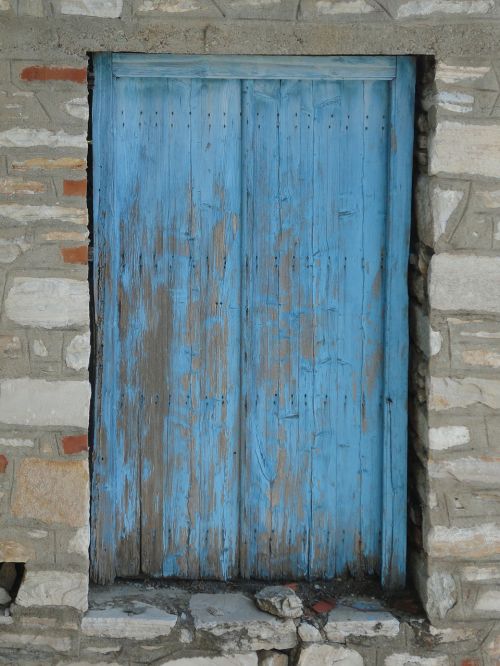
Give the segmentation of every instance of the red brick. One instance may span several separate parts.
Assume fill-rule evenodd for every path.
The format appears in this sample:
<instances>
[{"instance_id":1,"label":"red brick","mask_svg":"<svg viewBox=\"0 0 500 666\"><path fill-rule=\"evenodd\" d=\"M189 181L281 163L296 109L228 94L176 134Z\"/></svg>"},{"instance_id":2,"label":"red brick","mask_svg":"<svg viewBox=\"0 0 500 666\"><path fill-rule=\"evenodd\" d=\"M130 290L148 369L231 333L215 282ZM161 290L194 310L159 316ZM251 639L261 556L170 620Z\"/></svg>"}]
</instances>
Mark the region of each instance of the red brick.
<instances>
[{"instance_id":1,"label":"red brick","mask_svg":"<svg viewBox=\"0 0 500 666\"><path fill-rule=\"evenodd\" d=\"M88 264L88 245L82 245L75 247L62 247L60 250L64 263L83 264Z\"/></svg>"},{"instance_id":2,"label":"red brick","mask_svg":"<svg viewBox=\"0 0 500 666\"><path fill-rule=\"evenodd\" d=\"M312 605L312 609L317 613L323 613L327 612L331 610L335 607L335 603L332 599L331 601L321 600L323 601L319 601Z\"/></svg>"},{"instance_id":3,"label":"red brick","mask_svg":"<svg viewBox=\"0 0 500 666\"><path fill-rule=\"evenodd\" d=\"M82 84L86 82L87 74L86 68L61 67L41 66L31 66L25 68L21 71L20 78L25 81L67 81Z\"/></svg>"},{"instance_id":4,"label":"red brick","mask_svg":"<svg viewBox=\"0 0 500 666\"><path fill-rule=\"evenodd\" d=\"M88 435L70 435L62 438L62 444L63 450L65 454L74 454L84 452L88 450Z\"/></svg>"},{"instance_id":5,"label":"red brick","mask_svg":"<svg viewBox=\"0 0 500 666\"><path fill-rule=\"evenodd\" d=\"M472 658L468 658L461 661L461 666L481 666L480 662L478 659Z\"/></svg>"},{"instance_id":6,"label":"red brick","mask_svg":"<svg viewBox=\"0 0 500 666\"><path fill-rule=\"evenodd\" d=\"M0 455L0 473L5 473L8 463L8 461L5 455Z\"/></svg>"},{"instance_id":7,"label":"red brick","mask_svg":"<svg viewBox=\"0 0 500 666\"><path fill-rule=\"evenodd\" d=\"M80 196L85 197L87 192L87 182L85 178L81 180L64 180L63 185L63 191L64 195L69 196Z\"/></svg>"}]
</instances>

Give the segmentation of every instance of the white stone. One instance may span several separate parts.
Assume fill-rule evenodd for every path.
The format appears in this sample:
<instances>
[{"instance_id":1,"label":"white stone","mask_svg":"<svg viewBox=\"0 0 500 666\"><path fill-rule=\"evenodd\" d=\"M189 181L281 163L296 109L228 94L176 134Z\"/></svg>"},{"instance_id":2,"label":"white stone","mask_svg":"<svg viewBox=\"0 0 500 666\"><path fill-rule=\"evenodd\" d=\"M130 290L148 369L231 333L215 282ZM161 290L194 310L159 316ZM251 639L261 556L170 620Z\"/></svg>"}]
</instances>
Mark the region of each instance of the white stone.
<instances>
[{"instance_id":1,"label":"white stone","mask_svg":"<svg viewBox=\"0 0 500 666\"><path fill-rule=\"evenodd\" d=\"M429 408L435 410L445 410L457 408L463 408L478 404L482 405L495 409L500 409L500 380L491 380L479 378L467 377L461 379L457 379L445 377L431 377L429 403Z\"/></svg>"},{"instance_id":2,"label":"white stone","mask_svg":"<svg viewBox=\"0 0 500 666\"><path fill-rule=\"evenodd\" d=\"M414 332L416 336L416 340L417 344L427 357L430 357L438 354L441 349L443 337L439 331L435 331L431 328L429 318L425 313L421 307L415 307L413 311L415 315L415 327Z\"/></svg>"},{"instance_id":3,"label":"white stone","mask_svg":"<svg viewBox=\"0 0 500 666\"><path fill-rule=\"evenodd\" d=\"M61 425L87 428L89 418L90 386L87 381L50 381L25 377L24 378L0 380L0 422L9 424L33 426L52 426Z\"/></svg>"},{"instance_id":4,"label":"white stone","mask_svg":"<svg viewBox=\"0 0 500 666\"><path fill-rule=\"evenodd\" d=\"M430 281L429 294L431 308L439 310L464 310L470 312L500 313L500 257L464 255L455 255L445 253L433 255L430 265Z\"/></svg>"},{"instance_id":5,"label":"white stone","mask_svg":"<svg viewBox=\"0 0 500 666\"><path fill-rule=\"evenodd\" d=\"M470 113L473 109L473 105L475 100L473 95L460 92L441 91L434 98L435 103L441 108L445 110L457 113Z\"/></svg>"},{"instance_id":6,"label":"white stone","mask_svg":"<svg viewBox=\"0 0 500 666\"><path fill-rule=\"evenodd\" d=\"M489 583L493 581L500 581L500 564L496 565L486 566L482 567L472 566L465 567L462 571L462 575L463 579L469 582L484 582Z\"/></svg>"},{"instance_id":7,"label":"white stone","mask_svg":"<svg viewBox=\"0 0 500 666\"><path fill-rule=\"evenodd\" d=\"M302 648L297 662L297 666L363 666L364 661L361 655L353 650L342 647L327 645L321 645L313 644Z\"/></svg>"},{"instance_id":8,"label":"white stone","mask_svg":"<svg viewBox=\"0 0 500 666\"><path fill-rule=\"evenodd\" d=\"M61 13L63 14L92 16L106 18L117 18L121 16L123 5L123 0L61 0Z\"/></svg>"},{"instance_id":9,"label":"white stone","mask_svg":"<svg viewBox=\"0 0 500 666\"><path fill-rule=\"evenodd\" d=\"M56 205L53 206L39 205L1 204L0 207L0 216L5 217L21 224L25 224L42 221L55 221L66 222L76 224L86 225L88 221L87 210L83 208L68 207Z\"/></svg>"},{"instance_id":10,"label":"white stone","mask_svg":"<svg viewBox=\"0 0 500 666\"><path fill-rule=\"evenodd\" d=\"M144 0L136 11L141 12L157 11L167 13L173 13L197 11L201 9L201 4L196 0Z\"/></svg>"},{"instance_id":11,"label":"white stone","mask_svg":"<svg viewBox=\"0 0 500 666\"><path fill-rule=\"evenodd\" d=\"M87 149L87 139L85 134L77 134L79 135L67 134L63 129L56 132L44 129L35 129L13 128L4 131L0 131L0 146L11 147L28 148L38 146L44 146L53 148L68 147Z\"/></svg>"},{"instance_id":12,"label":"white stone","mask_svg":"<svg viewBox=\"0 0 500 666\"><path fill-rule=\"evenodd\" d=\"M466 445L470 443L470 432L468 428L464 426L442 426L442 427L429 428L429 447L431 450L438 451L446 450L452 448Z\"/></svg>"},{"instance_id":13,"label":"white stone","mask_svg":"<svg viewBox=\"0 0 500 666\"><path fill-rule=\"evenodd\" d=\"M36 339L33 342L33 352L36 356L43 357L47 357L48 355L48 351L43 341L44 340Z\"/></svg>"},{"instance_id":14,"label":"white stone","mask_svg":"<svg viewBox=\"0 0 500 666\"><path fill-rule=\"evenodd\" d=\"M177 616L145 603L133 602L133 610L117 607L107 608L103 610L89 610L82 621L82 632L87 636L92 636L110 638L125 638L137 640L148 640L169 635L177 622Z\"/></svg>"},{"instance_id":15,"label":"white stone","mask_svg":"<svg viewBox=\"0 0 500 666\"><path fill-rule=\"evenodd\" d=\"M45 538L48 536L48 532L44 530L31 530L27 532L29 536L36 539Z\"/></svg>"},{"instance_id":16,"label":"white stone","mask_svg":"<svg viewBox=\"0 0 500 666\"><path fill-rule=\"evenodd\" d=\"M397 18L405 18L427 16L435 13L456 14L487 14L494 6L494 0L409 0L411 1L402 3L397 13Z\"/></svg>"},{"instance_id":17,"label":"white stone","mask_svg":"<svg viewBox=\"0 0 500 666\"><path fill-rule=\"evenodd\" d=\"M65 360L67 366L72 369L77 370L87 369L90 356L90 332L88 332L83 334L75 336L71 341L66 349Z\"/></svg>"},{"instance_id":18,"label":"white stone","mask_svg":"<svg viewBox=\"0 0 500 666\"><path fill-rule=\"evenodd\" d=\"M0 239L0 263L11 263L17 259L22 253L29 249L30 245L25 242L23 238L17 238L13 239Z\"/></svg>"},{"instance_id":19,"label":"white stone","mask_svg":"<svg viewBox=\"0 0 500 666\"><path fill-rule=\"evenodd\" d=\"M256 602L260 609L273 615L284 618L298 618L303 614L302 602L295 592L290 587L278 585L276 586L267 586L258 591L255 596Z\"/></svg>"},{"instance_id":20,"label":"white stone","mask_svg":"<svg viewBox=\"0 0 500 666\"><path fill-rule=\"evenodd\" d=\"M357 14L367 14L376 11L376 9L364 0L318 0L316 4L318 14L323 15Z\"/></svg>"},{"instance_id":21,"label":"white stone","mask_svg":"<svg viewBox=\"0 0 500 666\"><path fill-rule=\"evenodd\" d=\"M191 597L190 608L196 631L206 632L224 640L226 646L230 649L260 650L281 649L288 649L294 647L297 642L296 628L292 619L283 620L270 615L257 609L252 600L238 593L228 594L196 594Z\"/></svg>"},{"instance_id":22,"label":"white stone","mask_svg":"<svg viewBox=\"0 0 500 666\"><path fill-rule=\"evenodd\" d=\"M450 65L439 61L436 67L436 80L448 84L454 84L472 81L477 81L483 78L490 72L491 68L490 66L464 66Z\"/></svg>"},{"instance_id":23,"label":"white stone","mask_svg":"<svg viewBox=\"0 0 500 666\"><path fill-rule=\"evenodd\" d=\"M427 580L427 597L426 610L431 617L437 617L440 619L444 619L447 613L456 605L457 599L457 591L455 582L452 576L446 573L438 572L434 572Z\"/></svg>"},{"instance_id":24,"label":"white stone","mask_svg":"<svg viewBox=\"0 0 500 666\"><path fill-rule=\"evenodd\" d=\"M464 483L498 485L500 478L500 458L496 458L491 456L484 456L480 458L475 458L471 457L439 461L433 460L429 461L429 474L431 478L455 480Z\"/></svg>"},{"instance_id":25,"label":"white stone","mask_svg":"<svg viewBox=\"0 0 500 666\"><path fill-rule=\"evenodd\" d=\"M298 628L298 633L299 637L303 642L308 643L322 642L322 637L319 629L315 626L307 622L302 622Z\"/></svg>"},{"instance_id":26,"label":"white stone","mask_svg":"<svg viewBox=\"0 0 500 666\"><path fill-rule=\"evenodd\" d=\"M446 189L437 186L432 189L431 201L433 218L434 240L436 241L445 233L447 224L451 216L464 197L464 190Z\"/></svg>"},{"instance_id":27,"label":"white stone","mask_svg":"<svg viewBox=\"0 0 500 666\"><path fill-rule=\"evenodd\" d=\"M433 636L437 637L440 643L454 643L467 640L477 639L479 633L477 628L467 626L441 627L435 627L431 624L429 627L429 633Z\"/></svg>"},{"instance_id":28,"label":"white stone","mask_svg":"<svg viewBox=\"0 0 500 666\"><path fill-rule=\"evenodd\" d=\"M395 637L399 632L399 621L390 613L386 611L377 609L367 610L339 604L329 613L327 622L325 625L324 630L328 639L333 642L345 642L346 638L350 636L378 636Z\"/></svg>"},{"instance_id":29,"label":"white stone","mask_svg":"<svg viewBox=\"0 0 500 666\"><path fill-rule=\"evenodd\" d=\"M72 116L84 120L88 120L89 115L88 100L84 97L76 98L70 100L63 105L67 113Z\"/></svg>"},{"instance_id":30,"label":"white stone","mask_svg":"<svg viewBox=\"0 0 500 666\"><path fill-rule=\"evenodd\" d=\"M13 447L27 447L31 448L34 447L34 441L29 439L7 438L0 438L0 446Z\"/></svg>"},{"instance_id":31,"label":"white stone","mask_svg":"<svg viewBox=\"0 0 500 666\"><path fill-rule=\"evenodd\" d=\"M248 653L244 654L235 654L219 656L205 657L189 657L165 661L158 665L160 666L167 666L171 664L174 666L257 666L258 662L258 658L256 653Z\"/></svg>"},{"instance_id":32,"label":"white stone","mask_svg":"<svg viewBox=\"0 0 500 666\"><path fill-rule=\"evenodd\" d=\"M500 588L496 588L480 593L473 610L483 613L493 614L496 616L500 615Z\"/></svg>"},{"instance_id":33,"label":"white stone","mask_svg":"<svg viewBox=\"0 0 500 666\"><path fill-rule=\"evenodd\" d=\"M435 526L430 529L427 536L427 551L429 555L438 558L465 559L480 559L497 558L500 552L500 526L493 523L486 523L471 527L457 527Z\"/></svg>"},{"instance_id":34,"label":"white stone","mask_svg":"<svg viewBox=\"0 0 500 666\"><path fill-rule=\"evenodd\" d=\"M68 553L72 553L84 556L87 556L88 554L90 542L90 527L86 526L78 529L73 537L68 541L68 545L67 549Z\"/></svg>"},{"instance_id":35,"label":"white stone","mask_svg":"<svg viewBox=\"0 0 500 666\"><path fill-rule=\"evenodd\" d=\"M442 335L439 331L435 331L431 328L429 328L429 347L430 355L433 356L437 355L441 349L443 340Z\"/></svg>"},{"instance_id":36,"label":"white stone","mask_svg":"<svg viewBox=\"0 0 500 666\"><path fill-rule=\"evenodd\" d=\"M498 178L500 174L499 170L500 158L500 124L486 124L466 123L446 120L438 123L435 133L431 139L429 154L429 174L434 175L440 173L477 175Z\"/></svg>"},{"instance_id":37,"label":"white stone","mask_svg":"<svg viewBox=\"0 0 500 666\"><path fill-rule=\"evenodd\" d=\"M411 655L408 653L396 653L385 658L384 665L387 666L449 666L450 662L448 657L444 655L425 657Z\"/></svg>"},{"instance_id":38,"label":"white stone","mask_svg":"<svg viewBox=\"0 0 500 666\"><path fill-rule=\"evenodd\" d=\"M27 570L16 598L16 604L24 607L39 606L69 606L81 611L87 611L88 579L87 575L80 573L73 573L62 571L33 571Z\"/></svg>"},{"instance_id":39,"label":"white stone","mask_svg":"<svg viewBox=\"0 0 500 666\"><path fill-rule=\"evenodd\" d=\"M5 312L8 318L22 325L49 329L88 325L89 311L89 289L86 281L62 278L17 277L13 281L5 302Z\"/></svg>"}]
</instances>

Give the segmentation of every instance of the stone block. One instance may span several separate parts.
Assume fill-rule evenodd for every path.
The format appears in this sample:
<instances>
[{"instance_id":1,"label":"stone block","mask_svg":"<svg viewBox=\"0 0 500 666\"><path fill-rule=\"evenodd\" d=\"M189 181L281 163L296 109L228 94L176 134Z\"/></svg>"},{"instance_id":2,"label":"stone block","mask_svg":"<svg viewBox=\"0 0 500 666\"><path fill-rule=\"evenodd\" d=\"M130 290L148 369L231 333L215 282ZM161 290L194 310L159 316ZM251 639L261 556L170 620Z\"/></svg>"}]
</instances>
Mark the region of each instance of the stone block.
<instances>
[{"instance_id":1,"label":"stone block","mask_svg":"<svg viewBox=\"0 0 500 666\"><path fill-rule=\"evenodd\" d=\"M321 633L317 627L312 624L308 622L302 622L298 628L298 635L302 642L307 643L313 643L322 641L322 637Z\"/></svg>"},{"instance_id":2,"label":"stone block","mask_svg":"<svg viewBox=\"0 0 500 666\"><path fill-rule=\"evenodd\" d=\"M500 480L500 458L491 456L472 457L468 457L451 459L449 460L429 460L428 467L429 474L432 479L445 479L455 481L462 484L476 485L486 485L494 488L499 486Z\"/></svg>"},{"instance_id":3,"label":"stone block","mask_svg":"<svg viewBox=\"0 0 500 666\"><path fill-rule=\"evenodd\" d=\"M429 441L429 449L432 451L444 451L452 448L465 447L470 443L470 430L465 426L443 426L430 428L428 433Z\"/></svg>"},{"instance_id":4,"label":"stone block","mask_svg":"<svg viewBox=\"0 0 500 666\"><path fill-rule=\"evenodd\" d=\"M494 523L486 523L470 527L458 527L436 526L431 528L427 535L426 550L431 557L447 559L479 560L484 559L500 559L500 526Z\"/></svg>"},{"instance_id":5,"label":"stone block","mask_svg":"<svg viewBox=\"0 0 500 666\"><path fill-rule=\"evenodd\" d=\"M25 377L17 379L0 381L0 422L9 424L33 426L72 426L87 429L89 421L90 387L88 381L50 381Z\"/></svg>"},{"instance_id":6,"label":"stone block","mask_svg":"<svg viewBox=\"0 0 500 666\"><path fill-rule=\"evenodd\" d=\"M17 335L0 335L0 354L3 358L16 359L20 357L23 351L23 346L20 337Z\"/></svg>"},{"instance_id":7,"label":"stone block","mask_svg":"<svg viewBox=\"0 0 500 666\"><path fill-rule=\"evenodd\" d=\"M474 606L474 612L484 617L500 617L500 586L480 593Z\"/></svg>"},{"instance_id":8,"label":"stone block","mask_svg":"<svg viewBox=\"0 0 500 666\"><path fill-rule=\"evenodd\" d=\"M300 17L307 20L321 17L321 20L333 19L338 20L344 18L350 20L368 15L371 19L374 15L380 17L384 15L376 5L372 4L366 0L304 0L300 6Z\"/></svg>"},{"instance_id":9,"label":"stone block","mask_svg":"<svg viewBox=\"0 0 500 666\"><path fill-rule=\"evenodd\" d=\"M297 642L296 628L292 619L279 619L257 609L252 600L239 593L221 594L203 594L192 595L190 602L190 610L193 617L196 632L205 632L224 641L225 650L235 650L239 649L252 650L288 649L295 646Z\"/></svg>"},{"instance_id":10,"label":"stone block","mask_svg":"<svg viewBox=\"0 0 500 666\"><path fill-rule=\"evenodd\" d=\"M167 661L159 661L157 666L166 666L170 664L173 666L257 666L258 662L258 658L256 653L249 653L239 654L235 653L230 655L207 656L189 657L168 659Z\"/></svg>"},{"instance_id":11,"label":"stone block","mask_svg":"<svg viewBox=\"0 0 500 666\"><path fill-rule=\"evenodd\" d=\"M63 170L85 170L86 166L86 160L81 157L63 157L57 158L35 157L20 161L13 160L11 167L13 171L18 172L48 170L46 171Z\"/></svg>"},{"instance_id":12,"label":"stone block","mask_svg":"<svg viewBox=\"0 0 500 666\"><path fill-rule=\"evenodd\" d=\"M455 226L463 212L464 207L459 204L466 201L467 189L467 185L462 185L460 188L450 185L444 188L439 184L433 186L431 190L431 205L433 224L434 242L438 241L442 235L446 233L450 226ZM451 224L454 220L455 225Z\"/></svg>"},{"instance_id":13,"label":"stone block","mask_svg":"<svg viewBox=\"0 0 500 666\"><path fill-rule=\"evenodd\" d=\"M430 141L429 152L429 174L434 175L442 173L456 175L466 175L496 178L500 177L498 166L500 162L500 124L488 124L468 123L444 120L438 123L435 132Z\"/></svg>"},{"instance_id":14,"label":"stone block","mask_svg":"<svg viewBox=\"0 0 500 666\"><path fill-rule=\"evenodd\" d=\"M16 598L16 603L21 607L44 606L69 606L81 611L87 611L88 578L87 574L61 571L33 571L27 570Z\"/></svg>"},{"instance_id":15,"label":"stone block","mask_svg":"<svg viewBox=\"0 0 500 666\"><path fill-rule=\"evenodd\" d=\"M227 18L242 19L291 20L294 20L297 12L297 3L292 0L250 0L222 0L217 3Z\"/></svg>"},{"instance_id":16,"label":"stone block","mask_svg":"<svg viewBox=\"0 0 500 666\"><path fill-rule=\"evenodd\" d=\"M345 642L346 638L353 636L373 637L377 636L394 637L399 634L399 621L390 613L384 610L377 604L364 603L360 599L360 603L353 602L348 605L340 603L330 612L324 630L329 641L336 642Z\"/></svg>"},{"instance_id":17,"label":"stone block","mask_svg":"<svg viewBox=\"0 0 500 666\"><path fill-rule=\"evenodd\" d=\"M469 370L473 369L497 371L500 366L500 323L495 321L481 320L466 321L456 318L449 318L448 323L450 334L451 366L458 370Z\"/></svg>"},{"instance_id":18,"label":"stone block","mask_svg":"<svg viewBox=\"0 0 500 666\"><path fill-rule=\"evenodd\" d=\"M444 655L430 656L422 656L412 655L408 653L397 653L386 657L384 662L384 666L450 666L450 662L449 657Z\"/></svg>"},{"instance_id":19,"label":"stone block","mask_svg":"<svg viewBox=\"0 0 500 666\"><path fill-rule=\"evenodd\" d=\"M5 562L18 562L25 563L34 558L35 554L35 550L28 544L3 538L0 541L0 561Z\"/></svg>"},{"instance_id":20,"label":"stone block","mask_svg":"<svg viewBox=\"0 0 500 666\"><path fill-rule=\"evenodd\" d=\"M12 264L14 261L31 247L29 243L27 243L24 237L17 237L13 238L0 238L0 264Z\"/></svg>"},{"instance_id":21,"label":"stone block","mask_svg":"<svg viewBox=\"0 0 500 666\"><path fill-rule=\"evenodd\" d=\"M262 610L278 617L287 618L298 618L303 614L302 602L295 592L290 588L286 586L267 586L257 592L255 597L257 605Z\"/></svg>"},{"instance_id":22,"label":"stone block","mask_svg":"<svg viewBox=\"0 0 500 666\"><path fill-rule=\"evenodd\" d=\"M89 363L90 351L90 332L86 332L86 333L74 336L70 340L65 353L65 361L68 368L78 371L80 370L87 369Z\"/></svg>"},{"instance_id":23,"label":"stone block","mask_svg":"<svg viewBox=\"0 0 500 666\"><path fill-rule=\"evenodd\" d=\"M475 90L487 90L498 91L498 83L490 60L479 60L475 59L474 63L461 61L459 64L450 62L438 61L436 66L435 75L435 79L438 85L443 84L451 86L458 86L461 88L472 88Z\"/></svg>"},{"instance_id":24,"label":"stone block","mask_svg":"<svg viewBox=\"0 0 500 666\"><path fill-rule=\"evenodd\" d=\"M31 519L48 524L59 524L74 527L84 527L88 526L89 502L89 474L87 461L83 460L59 461L31 458L25 458L19 462L16 472L11 504L11 510L14 518Z\"/></svg>"},{"instance_id":25,"label":"stone block","mask_svg":"<svg viewBox=\"0 0 500 666\"><path fill-rule=\"evenodd\" d=\"M432 256L430 268L430 274L429 295L431 308L441 310L495 313L500 313L500 257L463 255L455 255L443 253Z\"/></svg>"},{"instance_id":26,"label":"stone block","mask_svg":"<svg viewBox=\"0 0 500 666\"><path fill-rule=\"evenodd\" d=\"M87 281L62 278L15 277L12 282L5 301L5 313L10 320L22 325L49 329L54 328L64 328L88 325L89 315L89 287Z\"/></svg>"},{"instance_id":27,"label":"stone block","mask_svg":"<svg viewBox=\"0 0 500 666\"><path fill-rule=\"evenodd\" d=\"M494 380L470 377L466 377L461 379L446 377L431 377L430 382L429 408L433 410L444 410L474 406L482 406L489 407L493 409L500 409L500 380Z\"/></svg>"},{"instance_id":28,"label":"stone block","mask_svg":"<svg viewBox=\"0 0 500 666\"><path fill-rule=\"evenodd\" d=\"M449 611L457 604L457 588L453 577L449 573L435 571L428 577L426 585L426 608L428 615L432 618L444 619Z\"/></svg>"},{"instance_id":29,"label":"stone block","mask_svg":"<svg viewBox=\"0 0 500 666\"><path fill-rule=\"evenodd\" d=\"M0 216L13 223L22 224L40 223L49 222L58 222L82 225L86 225L88 221L87 209L83 208L72 207L56 205L25 205L13 204L0 204Z\"/></svg>"},{"instance_id":30,"label":"stone block","mask_svg":"<svg viewBox=\"0 0 500 666\"><path fill-rule=\"evenodd\" d=\"M0 131L0 146L15 148L30 148L40 146L44 146L52 148L66 148L64 147L87 149L87 137L86 133L74 134L70 134L63 130L54 131L46 129L32 129L17 127Z\"/></svg>"},{"instance_id":31,"label":"stone block","mask_svg":"<svg viewBox=\"0 0 500 666\"><path fill-rule=\"evenodd\" d=\"M24 195L29 195L43 193L47 191L47 185L41 181L29 180L19 177L5 177L0 179L0 194L9 196Z\"/></svg>"},{"instance_id":32,"label":"stone block","mask_svg":"<svg viewBox=\"0 0 500 666\"><path fill-rule=\"evenodd\" d=\"M314 644L301 648L297 662L297 666L363 666L364 662L363 658L359 653L354 650L338 646Z\"/></svg>"},{"instance_id":33,"label":"stone block","mask_svg":"<svg viewBox=\"0 0 500 666\"><path fill-rule=\"evenodd\" d=\"M47 632L29 632L15 633L12 631L2 631L0 634L0 648L7 649L24 649L29 646L32 651L39 652L69 652L72 648L71 638L57 633L52 634ZM21 662L16 660L16 664L29 664L30 662L24 660ZM38 658L37 663L44 664Z\"/></svg>"},{"instance_id":34,"label":"stone block","mask_svg":"<svg viewBox=\"0 0 500 666\"><path fill-rule=\"evenodd\" d=\"M121 16L123 5L123 0L60 0L60 10L62 14L90 16L104 18L117 18Z\"/></svg>"},{"instance_id":35,"label":"stone block","mask_svg":"<svg viewBox=\"0 0 500 666\"><path fill-rule=\"evenodd\" d=\"M459 486L454 480L453 486L446 492L446 504L451 523L457 523L461 519L474 517L480 519L496 519L500 514L500 496L497 490L498 486L498 482L492 484L492 487L484 490L477 490L463 485ZM465 490L457 490L457 486ZM450 489L453 488L454 492Z\"/></svg>"},{"instance_id":36,"label":"stone block","mask_svg":"<svg viewBox=\"0 0 500 666\"><path fill-rule=\"evenodd\" d=\"M500 563L496 564L481 566L477 566L473 565L464 567L460 572L460 576L465 582L479 583L489 585L493 583L500 584Z\"/></svg>"},{"instance_id":37,"label":"stone block","mask_svg":"<svg viewBox=\"0 0 500 666\"><path fill-rule=\"evenodd\" d=\"M177 620L177 616L166 612L149 604L137 602L132 602L126 607L113 607L100 610L89 610L82 621L82 633L87 636L111 638L131 639L139 641L168 636L175 627Z\"/></svg>"},{"instance_id":38,"label":"stone block","mask_svg":"<svg viewBox=\"0 0 500 666\"><path fill-rule=\"evenodd\" d=\"M221 13L210 0L136 0L135 5L135 12L139 15L165 16L178 15L192 15L196 17L220 17Z\"/></svg>"},{"instance_id":39,"label":"stone block","mask_svg":"<svg viewBox=\"0 0 500 666\"><path fill-rule=\"evenodd\" d=\"M0 437L0 447L5 447L17 449L30 449L34 448L35 444L34 440L25 438L7 437Z\"/></svg>"}]
</instances>

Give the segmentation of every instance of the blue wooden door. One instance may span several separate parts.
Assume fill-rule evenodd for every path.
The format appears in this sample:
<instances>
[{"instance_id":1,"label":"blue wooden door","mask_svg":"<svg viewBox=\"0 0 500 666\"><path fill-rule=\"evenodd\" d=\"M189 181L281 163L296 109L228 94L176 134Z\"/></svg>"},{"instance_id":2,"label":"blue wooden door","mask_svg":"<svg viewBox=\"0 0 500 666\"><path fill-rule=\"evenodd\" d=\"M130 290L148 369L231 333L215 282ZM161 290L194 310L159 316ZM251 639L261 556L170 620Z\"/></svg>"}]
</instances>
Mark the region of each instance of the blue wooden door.
<instances>
[{"instance_id":1,"label":"blue wooden door","mask_svg":"<svg viewBox=\"0 0 500 666\"><path fill-rule=\"evenodd\" d=\"M343 574L380 574L386 584L399 584L404 579L407 333L405 280L411 174L413 63L408 58L205 58L117 55L98 57L94 109L95 289L97 346L92 519L92 566L95 580L142 575L200 578L328 578Z\"/></svg>"}]
</instances>

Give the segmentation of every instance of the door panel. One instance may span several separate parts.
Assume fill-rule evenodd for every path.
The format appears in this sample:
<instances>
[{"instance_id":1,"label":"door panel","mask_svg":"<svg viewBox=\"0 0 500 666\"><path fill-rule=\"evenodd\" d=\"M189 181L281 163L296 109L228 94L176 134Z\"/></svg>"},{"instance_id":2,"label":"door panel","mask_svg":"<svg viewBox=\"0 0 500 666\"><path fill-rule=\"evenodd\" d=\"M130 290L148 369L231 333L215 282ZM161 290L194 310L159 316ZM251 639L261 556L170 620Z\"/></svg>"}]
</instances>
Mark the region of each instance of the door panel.
<instances>
[{"instance_id":1,"label":"door panel","mask_svg":"<svg viewBox=\"0 0 500 666\"><path fill-rule=\"evenodd\" d=\"M205 66L174 57L169 76L169 57L103 56L98 60L95 105L95 287L97 338L95 447L93 452L92 573L96 581L142 575L194 578L313 578L380 573L391 554L384 551L387 473L387 370L385 311L396 305L387 286L387 224L391 216L394 149L388 143L394 124L395 59L369 59L314 59L309 78L294 75L293 59L280 59L278 71L290 77L270 76L273 59L250 60L246 79L244 59L237 63L238 76L228 77L229 61L209 58ZM400 324L405 322L406 302L400 294ZM398 260L398 276L404 277L403 262ZM358 74L365 63L366 79Z\"/></svg>"}]
</instances>

